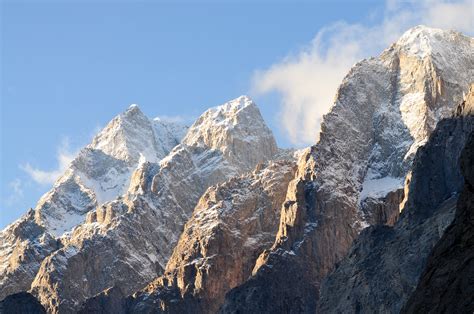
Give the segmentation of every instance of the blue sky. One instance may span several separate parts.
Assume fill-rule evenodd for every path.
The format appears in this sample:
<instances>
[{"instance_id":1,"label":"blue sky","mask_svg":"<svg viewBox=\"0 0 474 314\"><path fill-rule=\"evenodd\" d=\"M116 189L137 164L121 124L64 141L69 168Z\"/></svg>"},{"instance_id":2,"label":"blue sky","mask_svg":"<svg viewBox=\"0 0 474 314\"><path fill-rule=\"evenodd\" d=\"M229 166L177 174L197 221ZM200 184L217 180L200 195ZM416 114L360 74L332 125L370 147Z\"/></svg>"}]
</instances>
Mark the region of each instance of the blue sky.
<instances>
[{"instance_id":1,"label":"blue sky","mask_svg":"<svg viewBox=\"0 0 474 314\"><path fill-rule=\"evenodd\" d=\"M37 182L24 169L26 165L46 171L54 171L58 166L57 155L69 154L87 143L98 129L134 102L149 116L178 116L190 119L197 116L209 107L217 105L243 94L248 94L255 99L282 147L307 145L315 135L302 142L288 136L291 126L282 115L291 103L284 101L292 92L281 87L286 84L278 75L284 75L288 66L301 65L302 54L307 52L321 56L326 69L338 68L327 62L333 38L342 28L362 25L370 30L377 29L402 10L398 7L387 13L388 4L378 1L254 1L208 2L112 1L2 1L1 6L1 135L1 171L0 228L11 222L35 204L39 197L51 187L51 183ZM367 50L353 52L338 71L337 82L355 58L379 51L380 47L374 46ZM315 46L312 40L319 34L326 38ZM404 22L409 26L420 20L419 16ZM320 87L333 94L333 85L326 87L323 83ZM277 73L268 70L276 67ZM333 24L335 28L325 29Z\"/></svg>"}]
</instances>

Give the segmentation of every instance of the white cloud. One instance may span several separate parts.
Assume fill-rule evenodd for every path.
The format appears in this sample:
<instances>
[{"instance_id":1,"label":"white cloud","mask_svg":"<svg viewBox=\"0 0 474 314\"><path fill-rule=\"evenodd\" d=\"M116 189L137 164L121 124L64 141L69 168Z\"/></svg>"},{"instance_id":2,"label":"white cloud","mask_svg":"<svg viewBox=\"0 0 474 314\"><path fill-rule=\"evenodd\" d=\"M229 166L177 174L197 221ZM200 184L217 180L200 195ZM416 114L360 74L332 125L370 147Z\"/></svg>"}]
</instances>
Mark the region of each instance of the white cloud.
<instances>
[{"instance_id":1,"label":"white cloud","mask_svg":"<svg viewBox=\"0 0 474 314\"><path fill-rule=\"evenodd\" d=\"M62 141L60 145L57 150L57 156L56 156L58 164L56 169L50 170L43 170L32 166L28 163L19 167L26 172L37 183L46 185L54 183L58 178L66 169L76 154L76 152L71 152L68 138L65 137Z\"/></svg>"},{"instance_id":2,"label":"white cloud","mask_svg":"<svg viewBox=\"0 0 474 314\"><path fill-rule=\"evenodd\" d=\"M447 29L453 29L472 34L474 17L472 0L454 1L430 0L419 1L411 0L387 0L381 22L371 26L338 22L320 30L310 44L296 55L290 55L280 62L263 71L256 71L253 81L253 88L256 93L262 94L275 91L281 95L281 100L280 120L291 142L297 145L315 144L323 114L327 113L332 105L337 88L352 65L360 59L378 54L410 27L420 24Z\"/></svg>"}]
</instances>

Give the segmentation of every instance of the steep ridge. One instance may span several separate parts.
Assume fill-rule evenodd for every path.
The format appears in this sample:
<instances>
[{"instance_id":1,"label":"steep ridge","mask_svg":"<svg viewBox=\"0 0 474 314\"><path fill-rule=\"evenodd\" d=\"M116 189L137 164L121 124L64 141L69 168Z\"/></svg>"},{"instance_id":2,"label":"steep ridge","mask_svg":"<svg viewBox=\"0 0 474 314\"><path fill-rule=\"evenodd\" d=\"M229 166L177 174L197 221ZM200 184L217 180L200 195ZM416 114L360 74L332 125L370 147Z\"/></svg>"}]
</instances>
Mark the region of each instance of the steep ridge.
<instances>
[{"instance_id":1,"label":"steep ridge","mask_svg":"<svg viewBox=\"0 0 474 314\"><path fill-rule=\"evenodd\" d=\"M422 146L440 119L447 117L468 90L470 84L474 79L474 40L454 31L445 31L419 26L408 31L394 44L377 58L361 61L352 68L339 88L333 108L324 118L319 142L308 151L298 166L296 177L290 184L286 201L282 209L280 227L272 251L263 253L257 264L254 276L241 286L234 289L227 295L222 311L226 313L245 312L257 312L260 304L266 304L263 311L314 312L321 281L345 255L359 232L371 223L392 224L398 219L398 203L402 201L403 184L418 147ZM287 289L288 282L300 281L289 286L300 286L306 289ZM290 274L304 272L299 278ZM272 288L272 294L267 293L268 287Z\"/></svg>"},{"instance_id":2,"label":"steep ridge","mask_svg":"<svg viewBox=\"0 0 474 314\"><path fill-rule=\"evenodd\" d=\"M6 296L23 291L27 291L30 287L32 281L39 267L39 262L61 246L60 242L49 234L44 232L44 228L35 223L34 218L34 212L31 208L22 218L10 225L0 233L0 258L2 263L0 265L0 299L4 299Z\"/></svg>"},{"instance_id":3,"label":"steep ridge","mask_svg":"<svg viewBox=\"0 0 474 314\"><path fill-rule=\"evenodd\" d=\"M189 130L182 142L158 163L142 161L131 177L129 189L124 195L88 213L86 222L78 226L63 240L64 246L44 259L31 287L31 291L50 312L65 312L76 311L85 300L113 286L128 294L137 290L161 274L183 228L197 202L208 186L216 184L254 167L256 163L271 159L278 151L270 130L266 127L256 105L248 98L244 96L204 113ZM198 133L208 133L220 137L220 141L202 141ZM254 159L246 159L246 156L258 156ZM218 115L208 114L218 111Z\"/></svg>"},{"instance_id":4,"label":"steep ridge","mask_svg":"<svg viewBox=\"0 0 474 314\"><path fill-rule=\"evenodd\" d=\"M271 246L278 227L280 209L289 181L294 177L295 161L281 160L258 165L254 171L240 177L235 177L221 184L209 188L201 198L185 228L177 245L167 265L165 275L157 279L142 291L134 295L130 312L146 312L152 310L157 303L164 312L215 313L224 299L225 292L240 284L250 275L256 259L261 252Z\"/></svg>"},{"instance_id":5,"label":"steep ridge","mask_svg":"<svg viewBox=\"0 0 474 314\"><path fill-rule=\"evenodd\" d=\"M0 234L0 299L11 293L28 290L42 260L61 245L60 237L67 234L71 229L84 221L88 213L103 203L114 199L127 191L132 172L142 160L156 161L164 157L181 140L187 128L178 124L148 119L136 105L132 105L128 110L116 117L93 139L92 143L82 149L62 176L57 180L52 189L40 199L35 209L30 211L17 221L6 227Z\"/></svg>"},{"instance_id":6,"label":"steep ridge","mask_svg":"<svg viewBox=\"0 0 474 314\"><path fill-rule=\"evenodd\" d=\"M457 203L455 219L445 232L443 236L431 252L417 287L402 310L403 313L439 312L450 313L472 313L474 309L474 284L473 280L474 276L474 167L474 133L471 132L470 137L466 144L460 160L461 168L464 178L464 186ZM471 102L471 115L474 115L474 98Z\"/></svg>"},{"instance_id":7,"label":"steep ridge","mask_svg":"<svg viewBox=\"0 0 474 314\"><path fill-rule=\"evenodd\" d=\"M343 259L333 273L328 276L322 287L319 308L320 312L339 312L343 313L358 312L372 312L399 313L406 301L415 289L431 251L453 219L456 208L465 203L464 196L458 201L459 194L463 188L463 177L460 171L460 158L463 148L470 149L468 140L474 129L474 118L472 114L474 107L474 88L471 88L470 95L460 107L456 116L441 120L425 146L418 150L414 164L411 179L408 185L408 192L406 204L399 220L394 227L378 226L365 229L354 243L347 257ZM458 303L457 297L446 295L445 302L451 304Z\"/></svg>"}]
</instances>

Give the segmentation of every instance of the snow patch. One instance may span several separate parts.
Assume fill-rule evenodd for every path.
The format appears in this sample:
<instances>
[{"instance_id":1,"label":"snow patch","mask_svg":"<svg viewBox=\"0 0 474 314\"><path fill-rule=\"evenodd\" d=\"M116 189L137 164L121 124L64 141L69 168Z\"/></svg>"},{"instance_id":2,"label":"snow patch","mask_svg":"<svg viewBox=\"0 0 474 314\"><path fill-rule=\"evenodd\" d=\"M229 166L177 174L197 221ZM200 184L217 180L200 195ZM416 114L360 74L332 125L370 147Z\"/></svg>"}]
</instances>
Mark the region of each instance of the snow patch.
<instances>
[{"instance_id":1,"label":"snow patch","mask_svg":"<svg viewBox=\"0 0 474 314\"><path fill-rule=\"evenodd\" d=\"M403 178L398 178L387 176L386 177L374 179L367 179L363 182L362 189L359 199L360 199L360 202L369 197L374 198L380 198L386 196L390 192L398 189L403 187L404 182Z\"/></svg>"}]
</instances>

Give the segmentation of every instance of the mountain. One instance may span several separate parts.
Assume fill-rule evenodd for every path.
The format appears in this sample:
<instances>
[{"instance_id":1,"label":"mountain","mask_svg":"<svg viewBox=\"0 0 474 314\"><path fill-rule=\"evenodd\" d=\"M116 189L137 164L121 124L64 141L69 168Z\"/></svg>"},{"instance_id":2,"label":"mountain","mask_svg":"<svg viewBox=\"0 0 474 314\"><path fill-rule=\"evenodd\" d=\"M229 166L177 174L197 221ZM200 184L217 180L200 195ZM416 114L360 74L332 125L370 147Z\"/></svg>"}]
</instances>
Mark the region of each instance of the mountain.
<instances>
[{"instance_id":1,"label":"mountain","mask_svg":"<svg viewBox=\"0 0 474 314\"><path fill-rule=\"evenodd\" d=\"M45 227L47 232L57 237L70 230L76 225L84 221L86 214L97 206L112 200L125 193L128 187L131 175L142 159L151 162L157 162L167 155L181 140L186 132L186 127L168 122L148 119L136 105L132 105L127 111L113 119L93 140L91 144L84 148L72 162L70 166L54 185L53 189L42 197L35 209L36 222Z\"/></svg>"},{"instance_id":2,"label":"mountain","mask_svg":"<svg viewBox=\"0 0 474 314\"><path fill-rule=\"evenodd\" d=\"M211 241L202 243L201 234L208 234L199 227L199 221L191 218L166 268L165 275L156 279L145 288L129 297L116 290L108 290L88 301L83 312L112 308L130 312L185 312L212 313L221 306L220 311L228 313L243 312L314 312L317 307L320 283L333 266L332 261L342 258L362 228L371 225L395 225L399 218L400 208L406 202L404 185L405 177L410 178L414 155L426 142L441 117L449 117L456 108L456 104L468 89L470 80L462 72L452 76L450 71L473 67L471 46L472 40L457 33L418 27L408 32L377 59L365 60L354 67L341 85L335 105L325 119L320 143L301 153L295 177L288 185L286 200L282 206L280 226L273 246L256 258L252 249L239 250L232 245L221 245L228 242L228 233L220 230L213 236L218 243ZM251 277L232 290L239 267L235 270L235 262L249 257L255 264ZM246 206L233 201L234 212L247 212ZM205 221L205 225L221 223L220 216ZM241 226L231 234L248 234L246 228ZM235 189L228 199L240 196L240 189ZM447 181L452 189L460 188L452 181ZM232 257L234 262L226 264L221 261ZM452 61L448 70L445 61L448 57ZM223 291L231 289L223 302ZM424 95L414 101L416 93ZM254 246L265 243L258 241Z\"/></svg>"},{"instance_id":3,"label":"mountain","mask_svg":"<svg viewBox=\"0 0 474 314\"><path fill-rule=\"evenodd\" d=\"M454 31L445 31L419 26L408 31L378 57L361 61L352 68L339 87L333 107L323 120L319 142L310 149L301 159L295 179L290 183L285 204L282 208L280 227L271 251L263 253L257 265L255 274L245 283L228 293L221 311L226 313L263 311L314 312L321 282L325 277L346 254L360 231L372 224L394 224L399 215L399 205L403 203L404 194L403 183L413 163L413 157L419 147L423 146L439 120L449 116L460 102L474 80L474 40Z\"/></svg>"},{"instance_id":4,"label":"mountain","mask_svg":"<svg viewBox=\"0 0 474 314\"><path fill-rule=\"evenodd\" d=\"M319 311L323 313L328 311L343 312L381 312L398 313L414 291L435 245L453 250L459 245L449 238L450 231L444 232L454 219L456 209L460 220L463 213L469 216L468 204L473 201L468 185L473 176L465 170L471 168L465 156L473 149L469 140L474 134L474 84L469 95L454 117L441 120L425 146L418 150L415 160L410 181L407 185L407 201L399 220L393 227L378 226L367 228L355 242L348 254L328 277L322 287ZM470 259L461 258L452 261L449 270L445 268L444 273L435 278L426 276L420 284L426 289L418 289L418 294L411 299L413 304L421 304L421 296L435 294L434 287L427 286L426 281L430 279L439 290L439 279L448 285L452 282L444 276L467 276L469 269L468 264ZM462 300L461 295L470 290L459 289L445 295L449 299L443 300L444 296L439 295L429 301L434 307L416 308L412 304L410 312L414 313L426 310L433 311L437 306L439 311L443 302L453 308ZM451 230L461 228L460 234L469 230L469 222L464 228L462 222L455 222ZM466 294L466 303L470 303L471 311L458 309L450 312L471 312L474 308L471 298ZM465 179L461 172L461 160L463 148L464 153ZM448 256L444 255L431 260L438 263ZM441 272L441 266L437 266L435 273ZM467 255L472 253L465 247ZM448 247L442 241L449 241ZM463 239L463 235L458 235L458 239ZM462 268L456 269L456 263ZM462 271L463 266L467 272Z\"/></svg>"},{"instance_id":5,"label":"mountain","mask_svg":"<svg viewBox=\"0 0 474 314\"><path fill-rule=\"evenodd\" d=\"M76 226L85 221L86 215L98 206L116 198L127 191L132 173L142 160L157 161L166 155L184 137L187 127L173 123L149 119L133 104L128 110L113 119L74 159L61 177L57 180L52 189L41 198L35 208L7 227L0 234L1 245L0 250L0 299L11 293L28 290L42 260L62 245L61 236L68 237L68 233Z\"/></svg>"},{"instance_id":6,"label":"mountain","mask_svg":"<svg viewBox=\"0 0 474 314\"><path fill-rule=\"evenodd\" d=\"M154 140L157 133L166 136L167 132L159 132L149 124L143 131L132 126L146 121L136 106L132 106L126 113L113 120L106 129L97 136L91 145L126 162L136 163L135 169L126 180L128 188L121 191L120 195L87 212L85 220L61 237L61 247L45 255L31 285L31 290L50 312L75 311L84 300L112 286L122 287L127 294L134 291L161 274L185 223L189 218L195 205L208 186L218 183L253 168L257 163L269 159L278 151L271 132L265 125L256 105L247 97L243 96L223 105L206 111L189 129L182 141L165 158L153 157L158 150L152 147L158 142L167 143L166 139ZM132 121L123 119L122 116L133 117ZM159 120L162 131L163 123Z\"/></svg>"},{"instance_id":7,"label":"mountain","mask_svg":"<svg viewBox=\"0 0 474 314\"><path fill-rule=\"evenodd\" d=\"M278 149L254 102L245 95L204 112L190 128L146 118L135 105L116 118L79 154L65 173L34 209L2 231L0 254L0 300L33 304L36 298L49 313L292 313L424 310L445 291L451 298L457 289L471 290L469 283L460 279L467 263L458 263L457 257L469 258L470 239L462 236L469 233L469 180L464 182L460 169L470 157L460 157L474 126L471 85L474 80L474 40L459 33L419 26L409 30L379 56L355 63L338 89L333 107L324 117L318 142L311 147L298 151ZM462 248L450 250L453 241L460 241ZM460 309L468 308L469 302L458 302ZM433 294L427 295L425 287L434 287ZM440 285L447 277L455 280ZM453 301L443 300L449 308Z\"/></svg>"}]
</instances>

